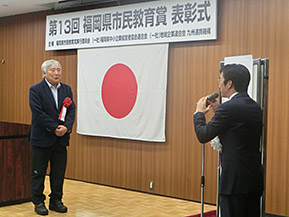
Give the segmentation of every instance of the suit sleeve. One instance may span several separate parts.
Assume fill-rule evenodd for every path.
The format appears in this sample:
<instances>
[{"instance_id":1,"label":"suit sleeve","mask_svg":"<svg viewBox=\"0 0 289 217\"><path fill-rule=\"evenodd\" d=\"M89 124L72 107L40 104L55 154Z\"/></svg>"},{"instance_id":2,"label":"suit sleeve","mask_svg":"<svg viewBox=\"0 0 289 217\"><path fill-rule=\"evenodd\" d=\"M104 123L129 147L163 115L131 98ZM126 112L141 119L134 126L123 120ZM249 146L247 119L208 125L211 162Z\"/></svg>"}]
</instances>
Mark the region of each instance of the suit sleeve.
<instances>
[{"instance_id":1,"label":"suit sleeve","mask_svg":"<svg viewBox=\"0 0 289 217\"><path fill-rule=\"evenodd\" d=\"M71 133L72 131L73 124L75 119L75 104L73 100L73 96L70 86L69 88L69 97L71 98L72 102L72 104L68 107L66 116L65 121L63 125L67 127L68 130L67 133Z\"/></svg>"},{"instance_id":2,"label":"suit sleeve","mask_svg":"<svg viewBox=\"0 0 289 217\"><path fill-rule=\"evenodd\" d=\"M206 143L222 133L228 126L229 124L229 117L228 112L223 105L220 105L215 114L211 120L207 125L206 123L205 114L200 112L197 112L194 116L194 120L195 132L199 141L202 143Z\"/></svg>"},{"instance_id":3,"label":"suit sleeve","mask_svg":"<svg viewBox=\"0 0 289 217\"><path fill-rule=\"evenodd\" d=\"M44 112L43 105L43 100L39 92L35 87L31 87L29 93L29 104L32 112L33 118L36 123L36 126L39 126L49 131L49 132L54 133L58 125L57 121L53 120L49 115Z\"/></svg>"}]
</instances>

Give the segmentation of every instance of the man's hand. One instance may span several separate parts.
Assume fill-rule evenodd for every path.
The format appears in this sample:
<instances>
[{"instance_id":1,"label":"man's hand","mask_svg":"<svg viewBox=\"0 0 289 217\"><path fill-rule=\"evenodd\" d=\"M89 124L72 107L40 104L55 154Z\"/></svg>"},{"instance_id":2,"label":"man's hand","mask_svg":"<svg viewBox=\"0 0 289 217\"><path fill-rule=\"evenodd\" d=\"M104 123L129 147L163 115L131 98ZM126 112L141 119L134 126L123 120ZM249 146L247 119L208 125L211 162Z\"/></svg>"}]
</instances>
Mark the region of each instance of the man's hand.
<instances>
[{"instance_id":1,"label":"man's hand","mask_svg":"<svg viewBox=\"0 0 289 217\"><path fill-rule=\"evenodd\" d=\"M55 131L56 136L61 137L64 135L65 135L65 134L67 131L68 130L66 126L62 125L59 125Z\"/></svg>"},{"instance_id":2,"label":"man's hand","mask_svg":"<svg viewBox=\"0 0 289 217\"><path fill-rule=\"evenodd\" d=\"M207 95L206 97L202 97L198 102L196 108L196 112L198 112L207 113L209 110L211 106L211 105L206 106L207 99Z\"/></svg>"},{"instance_id":3,"label":"man's hand","mask_svg":"<svg viewBox=\"0 0 289 217\"><path fill-rule=\"evenodd\" d=\"M210 104L215 114L217 107L218 109L218 107L220 103L218 99L214 99L212 100L207 100L207 104L208 102L209 106Z\"/></svg>"}]
</instances>

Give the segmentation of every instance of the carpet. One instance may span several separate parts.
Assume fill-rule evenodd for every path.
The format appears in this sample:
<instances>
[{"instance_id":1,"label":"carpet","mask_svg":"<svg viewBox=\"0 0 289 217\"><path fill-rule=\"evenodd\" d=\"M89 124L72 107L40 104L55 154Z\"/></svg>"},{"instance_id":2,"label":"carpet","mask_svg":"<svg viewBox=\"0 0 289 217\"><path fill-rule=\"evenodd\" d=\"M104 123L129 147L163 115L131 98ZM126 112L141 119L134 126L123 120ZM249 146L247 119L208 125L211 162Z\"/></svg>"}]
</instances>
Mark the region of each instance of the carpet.
<instances>
[{"instance_id":1,"label":"carpet","mask_svg":"<svg viewBox=\"0 0 289 217\"><path fill-rule=\"evenodd\" d=\"M205 212L203 216L206 217L216 217L216 210L212 210L214 211ZM189 217L201 217L201 214L197 214L197 215L186 216Z\"/></svg>"}]
</instances>

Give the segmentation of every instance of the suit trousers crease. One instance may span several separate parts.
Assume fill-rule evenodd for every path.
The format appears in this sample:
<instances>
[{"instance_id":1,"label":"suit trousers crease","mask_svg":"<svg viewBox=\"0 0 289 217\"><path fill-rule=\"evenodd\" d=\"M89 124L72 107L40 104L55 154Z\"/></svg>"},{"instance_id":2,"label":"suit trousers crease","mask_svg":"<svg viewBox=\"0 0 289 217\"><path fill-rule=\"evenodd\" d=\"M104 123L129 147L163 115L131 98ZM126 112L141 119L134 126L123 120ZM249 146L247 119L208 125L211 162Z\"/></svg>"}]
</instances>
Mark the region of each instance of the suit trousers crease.
<instances>
[{"instance_id":1,"label":"suit trousers crease","mask_svg":"<svg viewBox=\"0 0 289 217\"><path fill-rule=\"evenodd\" d=\"M64 178L66 169L67 159L67 151L66 147L56 142L53 146L45 148L42 147L32 146L32 176L31 180L32 192L32 202L36 205L44 201L46 197L43 193L44 189L44 185L46 173L47 172L48 162L50 162L50 185L51 193L49 194L50 200L62 200Z\"/></svg>"}]
</instances>

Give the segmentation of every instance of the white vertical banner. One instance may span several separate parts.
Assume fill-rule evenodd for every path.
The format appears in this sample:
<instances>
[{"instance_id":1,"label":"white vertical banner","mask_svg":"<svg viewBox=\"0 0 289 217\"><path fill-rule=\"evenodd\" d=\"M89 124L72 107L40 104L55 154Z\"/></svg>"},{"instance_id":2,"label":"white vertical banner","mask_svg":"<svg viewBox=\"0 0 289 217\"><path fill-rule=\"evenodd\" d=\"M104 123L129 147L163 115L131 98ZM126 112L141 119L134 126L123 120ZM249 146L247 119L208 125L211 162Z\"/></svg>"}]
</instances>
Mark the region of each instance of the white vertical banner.
<instances>
[{"instance_id":1,"label":"white vertical banner","mask_svg":"<svg viewBox=\"0 0 289 217\"><path fill-rule=\"evenodd\" d=\"M160 142L165 142L165 136L166 97L167 81L168 49L168 44L157 44L153 45L145 45L121 47L100 48L92 49L78 49L78 104L77 127L77 133L84 135L100 136L118 138Z\"/></svg>"}]
</instances>

